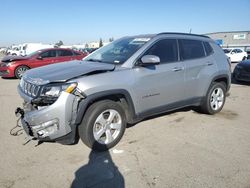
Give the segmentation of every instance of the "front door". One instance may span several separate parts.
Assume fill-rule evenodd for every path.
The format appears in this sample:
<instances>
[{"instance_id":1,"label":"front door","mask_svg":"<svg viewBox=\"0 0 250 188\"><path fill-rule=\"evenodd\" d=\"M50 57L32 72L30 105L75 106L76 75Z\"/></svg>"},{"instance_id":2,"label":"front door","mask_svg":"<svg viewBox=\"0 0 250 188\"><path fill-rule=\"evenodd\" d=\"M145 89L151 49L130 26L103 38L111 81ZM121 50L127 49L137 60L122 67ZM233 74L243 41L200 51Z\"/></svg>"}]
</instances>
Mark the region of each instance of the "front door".
<instances>
[{"instance_id":1,"label":"front door","mask_svg":"<svg viewBox=\"0 0 250 188\"><path fill-rule=\"evenodd\" d=\"M181 101L184 89L184 67L182 63L178 60L178 48L176 39L162 39L154 44L142 55L157 55L160 59L160 65L140 66L133 69L136 79L135 88L137 95L137 102L136 100L137 111L142 114L145 115L154 113L154 111L157 113L165 110L170 107L171 108Z\"/></svg>"},{"instance_id":2,"label":"front door","mask_svg":"<svg viewBox=\"0 0 250 188\"><path fill-rule=\"evenodd\" d=\"M33 61L31 67L33 68L47 65L55 63L57 58L56 55L56 50L49 50L41 52L37 58Z\"/></svg>"}]
</instances>

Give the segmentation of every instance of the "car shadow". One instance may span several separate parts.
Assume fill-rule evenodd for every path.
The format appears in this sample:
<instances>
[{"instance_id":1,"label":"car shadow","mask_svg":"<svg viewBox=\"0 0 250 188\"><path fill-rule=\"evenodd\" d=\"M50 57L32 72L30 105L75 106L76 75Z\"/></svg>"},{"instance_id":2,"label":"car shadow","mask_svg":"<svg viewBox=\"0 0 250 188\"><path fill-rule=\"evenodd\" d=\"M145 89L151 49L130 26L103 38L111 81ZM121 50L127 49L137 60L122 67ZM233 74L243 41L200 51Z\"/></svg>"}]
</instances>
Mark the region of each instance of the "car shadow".
<instances>
[{"instance_id":1,"label":"car shadow","mask_svg":"<svg viewBox=\"0 0 250 188\"><path fill-rule=\"evenodd\" d=\"M113 161L109 151L102 152L98 152L93 150L90 151L88 163L79 168L75 173L75 177L71 185L71 188L88 188L86 187L97 188L101 187L104 188L123 188L125 187L125 183L123 175L120 172L118 168Z\"/></svg>"},{"instance_id":2,"label":"car shadow","mask_svg":"<svg viewBox=\"0 0 250 188\"><path fill-rule=\"evenodd\" d=\"M154 119L164 116L168 115L172 115L179 112L187 112L192 110L198 113L200 113L200 112L199 108L194 106L189 106L191 107L186 107L170 111L161 113L159 114L153 115L144 119L142 119L135 123L131 124L127 124L127 128L130 128L141 122Z\"/></svg>"},{"instance_id":3,"label":"car shadow","mask_svg":"<svg viewBox=\"0 0 250 188\"><path fill-rule=\"evenodd\" d=\"M7 78L9 77L2 77L3 80L17 80L19 79L13 77Z\"/></svg>"}]
</instances>

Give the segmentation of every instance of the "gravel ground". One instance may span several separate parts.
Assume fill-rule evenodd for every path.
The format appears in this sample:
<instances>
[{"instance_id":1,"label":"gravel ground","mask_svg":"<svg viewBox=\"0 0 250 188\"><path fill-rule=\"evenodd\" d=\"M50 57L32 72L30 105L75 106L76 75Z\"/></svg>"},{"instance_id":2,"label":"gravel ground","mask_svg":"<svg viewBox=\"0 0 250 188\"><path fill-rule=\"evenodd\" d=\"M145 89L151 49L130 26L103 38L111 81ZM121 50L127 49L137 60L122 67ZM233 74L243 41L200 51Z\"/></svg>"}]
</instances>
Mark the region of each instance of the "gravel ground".
<instances>
[{"instance_id":1,"label":"gravel ground","mask_svg":"<svg viewBox=\"0 0 250 188\"><path fill-rule=\"evenodd\" d=\"M10 129L16 125L16 118L13 113L17 106L21 106L23 100L18 96L16 88L19 81L15 79L0 79L0 125L1 129L0 136L0 187L22 188L45 187L126 187L132 188L159 187L188 187L193 188L210 187L245 188L250 187L250 119L249 112L250 108L250 85L233 84L223 110L219 114L212 116L200 114L188 109L181 110L143 121L127 129L123 138L117 146L108 152L98 153L93 152L80 142L76 145L66 146L55 143L46 143L36 146L37 142L32 141L24 146L26 135L14 136L9 135Z\"/></svg>"}]
</instances>

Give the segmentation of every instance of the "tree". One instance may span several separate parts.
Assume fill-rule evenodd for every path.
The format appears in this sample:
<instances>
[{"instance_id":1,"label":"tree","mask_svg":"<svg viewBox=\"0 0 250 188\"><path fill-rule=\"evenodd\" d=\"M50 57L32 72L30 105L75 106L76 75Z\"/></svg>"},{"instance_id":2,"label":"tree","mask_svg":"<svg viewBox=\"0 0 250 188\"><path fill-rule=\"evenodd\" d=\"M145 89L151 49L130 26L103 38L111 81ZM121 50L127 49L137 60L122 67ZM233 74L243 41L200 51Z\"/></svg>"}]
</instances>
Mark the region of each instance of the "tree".
<instances>
[{"instance_id":1,"label":"tree","mask_svg":"<svg viewBox=\"0 0 250 188\"><path fill-rule=\"evenodd\" d=\"M99 46L100 47L104 46L103 45L103 42L101 38L100 37Z\"/></svg>"},{"instance_id":2,"label":"tree","mask_svg":"<svg viewBox=\"0 0 250 188\"><path fill-rule=\"evenodd\" d=\"M114 40L114 38L112 36L110 39L109 37L109 42L113 42Z\"/></svg>"},{"instance_id":3,"label":"tree","mask_svg":"<svg viewBox=\"0 0 250 188\"><path fill-rule=\"evenodd\" d=\"M85 47L86 48L90 47L89 46L86 42Z\"/></svg>"},{"instance_id":4,"label":"tree","mask_svg":"<svg viewBox=\"0 0 250 188\"><path fill-rule=\"evenodd\" d=\"M64 44L63 41L60 40L60 41L55 44L55 45L59 47L63 45Z\"/></svg>"}]
</instances>

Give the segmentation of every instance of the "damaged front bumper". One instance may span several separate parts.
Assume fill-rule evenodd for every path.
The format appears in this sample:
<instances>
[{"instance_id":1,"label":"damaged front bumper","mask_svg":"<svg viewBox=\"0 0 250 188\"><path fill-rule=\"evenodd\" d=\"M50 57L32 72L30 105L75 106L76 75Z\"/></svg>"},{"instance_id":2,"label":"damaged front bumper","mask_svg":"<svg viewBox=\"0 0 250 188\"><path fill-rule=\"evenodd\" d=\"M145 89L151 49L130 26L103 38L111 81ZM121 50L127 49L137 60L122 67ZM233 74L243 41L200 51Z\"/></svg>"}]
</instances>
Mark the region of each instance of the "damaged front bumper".
<instances>
[{"instance_id":1,"label":"damaged front bumper","mask_svg":"<svg viewBox=\"0 0 250 188\"><path fill-rule=\"evenodd\" d=\"M52 104L47 106L36 106L29 101L24 102L23 109L17 109L15 113L21 115L21 121L24 131L25 129L26 134L41 141L55 141L64 144L71 144L75 142L76 134L76 128L75 121L77 113L77 109L80 98L72 94L66 92L62 92L58 99ZM20 90L20 95L23 95Z\"/></svg>"}]
</instances>

